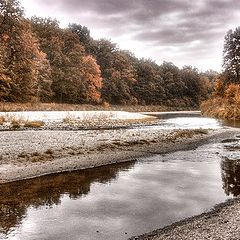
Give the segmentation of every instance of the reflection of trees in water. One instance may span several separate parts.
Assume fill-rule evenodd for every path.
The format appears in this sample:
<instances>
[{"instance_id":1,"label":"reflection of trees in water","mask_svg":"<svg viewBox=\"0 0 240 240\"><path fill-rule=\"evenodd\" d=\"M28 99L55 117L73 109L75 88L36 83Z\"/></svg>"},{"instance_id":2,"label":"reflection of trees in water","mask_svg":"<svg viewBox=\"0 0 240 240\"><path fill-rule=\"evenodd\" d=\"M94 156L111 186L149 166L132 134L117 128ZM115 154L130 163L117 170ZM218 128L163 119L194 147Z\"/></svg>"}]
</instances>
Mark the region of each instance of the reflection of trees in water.
<instances>
[{"instance_id":1,"label":"reflection of trees in water","mask_svg":"<svg viewBox=\"0 0 240 240\"><path fill-rule=\"evenodd\" d=\"M127 163L116 164L108 166L68 173L59 174L37 178L19 182L0 185L0 233L7 234L10 230L13 227L20 224L26 212L28 207L32 206L33 207L58 205L61 200L61 195L68 194L70 198L75 199L81 198L88 194L92 183L96 182L105 183L110 182L115 179L120 171L129 169L133 167L134 162L125 162Z\"/></svg>"},{"instance_id":2,"label":"reflection of trees in water","mask_svg":"<svg viewBox=\"0 0 240 240\"><path fill-rule=\"evenodd\" d=\"M233 196L237 196L240 195L240 161L238 160L231 160L227 158L225 158L221 163L222 174L223 188L228 196L232 194Z\"/></svg>"}]
</instances>

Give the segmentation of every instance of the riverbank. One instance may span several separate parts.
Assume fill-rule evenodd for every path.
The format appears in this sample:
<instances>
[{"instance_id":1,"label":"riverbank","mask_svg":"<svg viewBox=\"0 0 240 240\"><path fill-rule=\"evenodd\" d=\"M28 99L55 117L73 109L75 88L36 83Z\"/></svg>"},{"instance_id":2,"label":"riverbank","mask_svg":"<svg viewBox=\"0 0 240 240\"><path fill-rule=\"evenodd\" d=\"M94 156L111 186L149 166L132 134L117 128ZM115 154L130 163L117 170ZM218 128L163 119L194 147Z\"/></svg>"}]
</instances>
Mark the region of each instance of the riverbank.
<instances>
[{"instance_id":1,"label":"riverbank","mask_svg":"<svg viewBox=\"0 0 240 240\"><path fill-rule=\"evenodd\" d=\"M212 239L225 240L239 240L240 232L240 199L236 198L217 205L210 211L190 218L185 219L171 225L137 237L130 238L130 240L194 240Z\"/></svg>"},{"instance_id":2,"label":"riverbank","mask_svg":"<svg viewBox=\"0 0 240 240\"><path fill-rule=\"evenodd\" d=\"M12 103L0 102L0 112L24 111L107 111L118 111L141 112L151 112L174 111L185 111L198 110L198 109L190 107L180 107L178 106L174 107L159 105L120 105L100 104L96 105L84 104L70 104L48 103Z\"/></svg>"},{"instance_id":3,"label":"riverbank","mask_svg":"<svg viewBox=\"0 0 240 240\"><path fill-rule=\"evenodd\" d=\"M54 173L91 168L116 163L134 160L140 157L149 156L153 154L164 154L176 151L193 149L202 144L212 141L217 141L224 138L232 137L238 131L228 129L210 130L204 130L200 129L192 130L163 130L147 129L143 130L137 129L118 129L112 130L68 131L10 131L2 132L0 136L1 145L0 162L0 183L22 180Z\"/></svg>"}]
</instances>

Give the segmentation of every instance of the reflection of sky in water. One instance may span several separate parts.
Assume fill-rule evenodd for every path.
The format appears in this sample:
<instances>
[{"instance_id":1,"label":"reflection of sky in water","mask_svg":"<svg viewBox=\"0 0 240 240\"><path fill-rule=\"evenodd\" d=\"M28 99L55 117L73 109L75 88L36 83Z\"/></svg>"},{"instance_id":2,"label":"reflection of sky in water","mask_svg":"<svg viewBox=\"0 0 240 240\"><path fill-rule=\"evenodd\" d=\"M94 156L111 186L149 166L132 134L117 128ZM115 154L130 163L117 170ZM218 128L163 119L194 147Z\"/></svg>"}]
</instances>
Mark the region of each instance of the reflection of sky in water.
<instances>
[{"instance_id":1,"label":"reflection of sky in water","mask_svg":"<svg viewBox=\"0 0 240 240\"><path fill-rule=\"evenodd\" d=\"M79 239L83 240L100 239L126 239L131 236L140 234L167 225L180 219L200 213L223 201L227 198L222 188L221 171L220 160L221 162L221 155L215 153L224 151L221 145L216 144L201 147L194 151L182 152L178 152L163 156L158 155L150 158L146 161L140 161L134 165L130 165L128 170L120 170L116 177L104 182L100 182L96 179L90 182L89 192L83 195L71 198L71 194L67 191L60 195L60 200L58 205L55 204L50 207L43 206L36 208L29 206L26 215L19 226L12 228L13 232L9 235L9 239L23 239L27 240L40 239ZM97 169L93 171L101 171Z\"/></svg>"},{"instance_id":2,"label":"reflection of sky in water","mask_svg":"<svg viewBox=\"0 0 240 240\"><path fill-rule=\"evenodd\" d=\"M207 129L218 129L222 127L222 125L218 120L210 118L200 117L176 117L172 118L159 120L158 124L154 126L147 126L146 128L166 129L194 129L198 128Z\"/></svg>"}]
</instances>

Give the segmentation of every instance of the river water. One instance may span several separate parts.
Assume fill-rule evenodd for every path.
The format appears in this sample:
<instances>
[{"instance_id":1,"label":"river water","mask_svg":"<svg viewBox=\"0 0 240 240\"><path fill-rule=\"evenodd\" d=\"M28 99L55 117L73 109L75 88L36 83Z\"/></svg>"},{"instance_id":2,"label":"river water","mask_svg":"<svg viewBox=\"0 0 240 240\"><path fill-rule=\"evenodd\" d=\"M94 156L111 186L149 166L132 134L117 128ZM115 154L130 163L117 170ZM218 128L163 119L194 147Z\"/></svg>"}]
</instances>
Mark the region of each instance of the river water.
<instances>
[{"instance_id":1,"label":"river water","mask_svg":"<svg viewBox=\"0 0 240 240\"><path fill-rule=\"evenodd\" d=\"M170 224L181 219L195 215L210 209L216 204L240 194L240 167L239 162L240 136L219 143L204 145L195 150L178 152L165 155L157 155L134 162L112 165L105 167L62 174L57 174L19 182L0 185L0 239L26 240L49 239L93 240L97 239L116 240L126 239L134 235L138 235ZM194 128L198 127L207 128L221 128L223 123L212 119L197 117L172 117L161 120L158 125L148 127L169 128Z\"/></svg>"}]
</instances>

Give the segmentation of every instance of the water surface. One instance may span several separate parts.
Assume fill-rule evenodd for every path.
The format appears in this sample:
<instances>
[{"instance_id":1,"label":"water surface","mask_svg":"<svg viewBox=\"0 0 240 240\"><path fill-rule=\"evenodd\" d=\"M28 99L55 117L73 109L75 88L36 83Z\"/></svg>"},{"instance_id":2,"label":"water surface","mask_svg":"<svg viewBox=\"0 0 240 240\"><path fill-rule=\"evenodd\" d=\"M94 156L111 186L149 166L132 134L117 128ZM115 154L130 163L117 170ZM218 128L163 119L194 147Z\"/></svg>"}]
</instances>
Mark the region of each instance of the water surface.
<instances>
[{"instance_id":1,"label":"water surface","mask_svg":"<svg viewBox=\"0 0 240 240\"><path fill-rule=\"evenodd\" d=\"M144 233L169 224L186 217L198 214L229 198L240 194L240 167L236 158L232 159L233 153L238 154L239 139L235 139L216 144L211 144L203 146L194 151L181 152L165 155L158 155L138 161L108 166L94 169L62 174L53 175L16 183L0 185L0 239L32 240L41 239L72 239L91 240L100 239L119 240Z\"/></svg>"}]
</instances>

